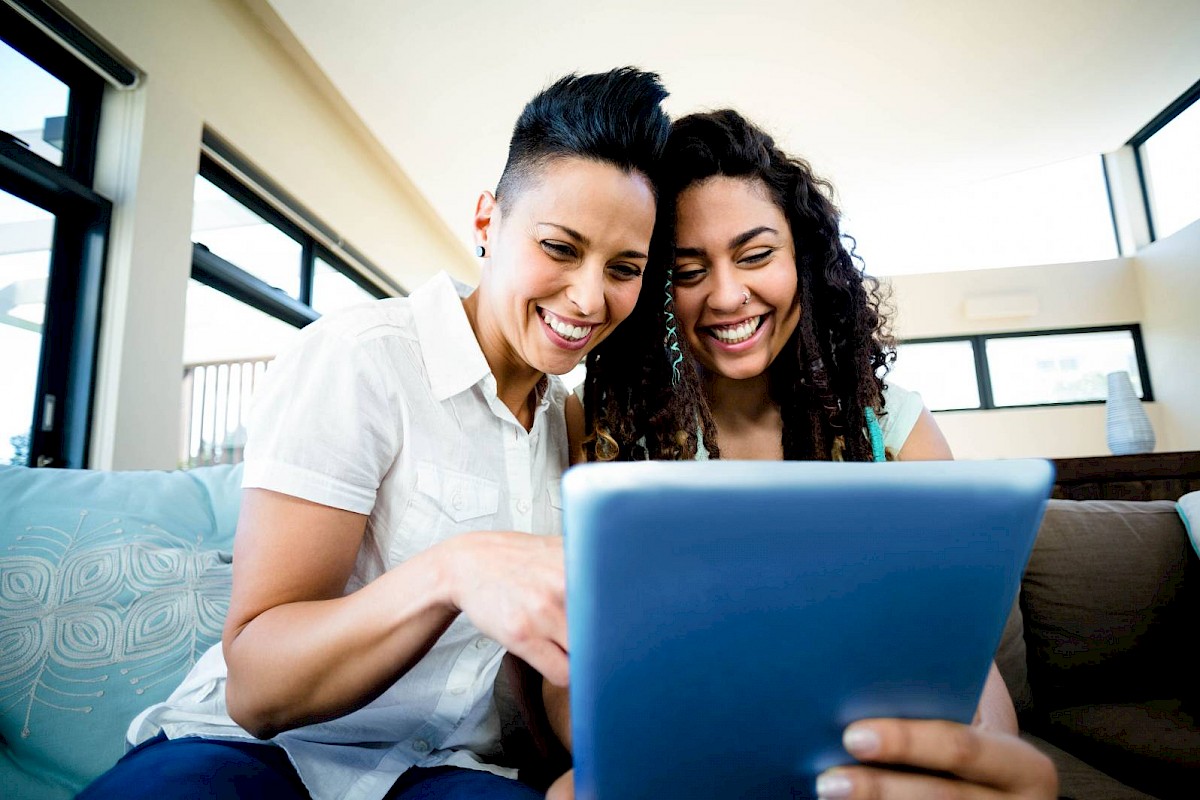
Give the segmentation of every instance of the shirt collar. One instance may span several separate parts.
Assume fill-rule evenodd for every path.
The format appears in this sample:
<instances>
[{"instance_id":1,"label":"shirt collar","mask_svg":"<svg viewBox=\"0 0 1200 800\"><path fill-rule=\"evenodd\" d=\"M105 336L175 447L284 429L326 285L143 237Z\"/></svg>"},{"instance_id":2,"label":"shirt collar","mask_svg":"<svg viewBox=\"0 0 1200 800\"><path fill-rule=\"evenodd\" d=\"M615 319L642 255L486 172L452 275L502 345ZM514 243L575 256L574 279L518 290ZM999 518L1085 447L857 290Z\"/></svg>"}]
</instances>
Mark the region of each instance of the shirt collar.
<instances>
[{"instance_id":1,"label":"shirt collar","mask_svg":"<svg viewBox=\"0 0 1200 800\"><path fill-rule=\"evenodd\" d=\"M468 320L461 300L473 291L472 287L455 280L443 270L409 295L415 326L431 388L436 400L442 401L471 387L490 374L490 369Z\"/></svg>"}]
</instances>

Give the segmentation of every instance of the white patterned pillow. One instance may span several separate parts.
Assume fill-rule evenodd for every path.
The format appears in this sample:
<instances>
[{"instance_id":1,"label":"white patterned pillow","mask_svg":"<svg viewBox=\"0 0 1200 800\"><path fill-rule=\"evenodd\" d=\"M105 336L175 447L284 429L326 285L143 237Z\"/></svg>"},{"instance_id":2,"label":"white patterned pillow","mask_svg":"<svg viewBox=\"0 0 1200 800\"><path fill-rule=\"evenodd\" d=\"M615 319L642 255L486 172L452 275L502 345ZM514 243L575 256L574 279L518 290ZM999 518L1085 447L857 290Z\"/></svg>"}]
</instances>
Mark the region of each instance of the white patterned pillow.
<instances>
[{"instance_id":1,"label":"white patterned pillow","mask_svg":"<svg viewBox=\"0 0 1200 800\"><path fill-rule=\"evenodd\" d=\"M165 698L205 650L220 638L231 585L231 556L241 468L222 466L183 472L110 472L0 468L0 733L5 757L0 762L0 781L8 798L72 796L124 753L124 732L131 718L148 705Z\"/></svg>"}]
</instances>

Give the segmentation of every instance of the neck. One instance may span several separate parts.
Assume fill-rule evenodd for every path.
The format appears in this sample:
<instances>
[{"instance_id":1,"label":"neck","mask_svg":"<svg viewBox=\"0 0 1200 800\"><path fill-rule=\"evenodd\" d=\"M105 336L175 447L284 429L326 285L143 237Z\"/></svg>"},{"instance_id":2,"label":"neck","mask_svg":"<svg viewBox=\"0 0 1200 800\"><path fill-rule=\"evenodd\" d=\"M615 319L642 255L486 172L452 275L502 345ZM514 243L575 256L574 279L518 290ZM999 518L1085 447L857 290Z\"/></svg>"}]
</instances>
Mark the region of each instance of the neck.
<instances>
[{"instance_id":1,"label":"neck","mask_svg":"<svg viewBox=\"0 0 1200 800\"><path fill-rule=\"evenodd\" d=\"M769 378L764 374L749 379L734 380L714 375L705 375L705 389L717 435L722 457L728 459L778 460L783 458L782 436L783 422L779 407L770 397Z\"/></svg>"},{"instance_id":2,"label":"neck","mask_svg":"<svg viewBox=\"0 0 1200 800\"><path fill-rule=\"evenodd\" d=\"M703 376L706 395L714 420L726 420L730 422L752 423L765 417L778 413L778 408L770 395L769 378L766 372L748 379L731 379L706 371Z\"/></svg>"},{"instance_id":3,"label":"neck","mask_svg":"<svg viewBox=\"0 0 1200 800\"><path fill-rule=\"evenodd\" d=\"M495 325L488 322L485 315L480 314L478 290L462 300L465 313L496 383L497 397L528 431L532 428L534 411L536 407L536 389L545 374L530 366L518 357Z\"/></svg>"}]
</instances>

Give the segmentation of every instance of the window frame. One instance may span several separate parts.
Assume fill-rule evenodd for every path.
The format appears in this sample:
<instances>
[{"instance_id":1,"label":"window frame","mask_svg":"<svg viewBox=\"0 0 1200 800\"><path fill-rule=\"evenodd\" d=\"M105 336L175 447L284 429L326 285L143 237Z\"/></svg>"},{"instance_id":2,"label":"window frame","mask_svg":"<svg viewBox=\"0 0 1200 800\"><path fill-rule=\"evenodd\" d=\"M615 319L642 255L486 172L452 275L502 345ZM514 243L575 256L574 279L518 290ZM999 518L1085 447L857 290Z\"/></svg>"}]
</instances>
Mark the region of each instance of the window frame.
<instances>
[{"instance_id":1,"label":"window frame","mask_svg":"<svg viewBox=\"0 0 1200 800\"><path fill-rule=\"evenodd\" d=\"M1185 92L1165 108L1125 143L1132 148L1138 181L1138 185L1142 200L1150 244L1158 240L1155 224L1153 206L1147 181L1147 168L1142 154L1144 145L1157 133L1194 104L1200 101L1200 79Z\"/></svg>"},{"instance_id":2,"label":"window frame","mask_svg":"<svg viewBox=\"0 0 1200 800\"><path fill-rule=\"evenodd\" d=\"M311 306L317 258L375 298L384 298L405 292L389 277L383 280L393 292L367 277L275 204L281 204L322 235L336 242L368 269L378 274L377 269L285 194L268 198L264 193L276 190L275 185L242 161L234 162L234 169L255 181L253 187L207 152L202 151L197 176L204 179L300 245L302 251L295 267L300 271L299 298L271 285L246 269L212 252L203 244L193 241L191 278L247 306L299 329L322 316ZM194 460L191 448L193 425L198 422L203 430L207 389L202 389L199 420L194 405L195 393L185 393L183 400L187 428L184 439L185 449L180 463L182 469L217 462L205 460L203 446L199 461ZM222 363L192 364L186 362L180 365L185 387L195 367L216 366ZM205 147L210 146L209 135L205 133ZM234 461L240 460L240 450Z\"/></svg>"},{"instance_id":3,"label":"window frame","mask_svg":"<svg viewBox=\"0 0 1200 800\"><path fill-rule=\"evenodd\" d=\"M92 190L104 80L8 5L0 4L0 21L4 42L70 87L62 165L56 165L33 152L11 134L0 135L0 189L55 215L42 337L30 438L28 466L84 468L88 461L108 235L112 214L112 203Z\"/></svg>"},{"instance_id":4,"label":"window frame","mask_svg":"<svg viewBox=\"0 0 1200 800\"><path fill-rule=\"evenodd\" d=\"M213 253L204 245L193 241L193 256L191 277L248 305L301 329L321 316L311 306L316 262L319 258L377 299L394 296L362 274L282 212L273 204L221 165L210 154L202 152L197 174L301 245L301 257L296 266L300 273L300 297L296 298L270 285L247 270Z\"/></svg>"},{"instance_id":5,"label":"window frame","mask_svg":"<svg viewBox=\"0 0 1200 800\"><path fill-rule=\"evenodd\" d=\"M1 38L11 47L68 86L70 90L61 170L89 188L93 183L100 118L100 106L104 89L104 80L8 5L0 3L0 28L7 32ZM29 155L54 166L59 167L29 151Z\"/></svg>"},{"instance_id":6,"label":"window frame","mask_svg":"<svg viewBox=\"0 0 1200 800\"><path fill-rule=\"evenodd\" d=\"M991 373L987 360L986 344L988 340L1015 338L1032 338L1040 336L1064 335L1126 331L1131 334L1143 393L1142 401L1153 402L1154 398L1140 324L1135 323L1118 325L1081 327L1027 331L1014 331L938 337L927 337L899 340L896 344L900 347L908 345L965 341L970 343L973 349L980 405L975 407L940 409L934 413L951 413L1095 405L1105 404L1104 399L997 406L994 400ZM918 391L920 387L906 387Z\"/></svg>"}]
</instances>

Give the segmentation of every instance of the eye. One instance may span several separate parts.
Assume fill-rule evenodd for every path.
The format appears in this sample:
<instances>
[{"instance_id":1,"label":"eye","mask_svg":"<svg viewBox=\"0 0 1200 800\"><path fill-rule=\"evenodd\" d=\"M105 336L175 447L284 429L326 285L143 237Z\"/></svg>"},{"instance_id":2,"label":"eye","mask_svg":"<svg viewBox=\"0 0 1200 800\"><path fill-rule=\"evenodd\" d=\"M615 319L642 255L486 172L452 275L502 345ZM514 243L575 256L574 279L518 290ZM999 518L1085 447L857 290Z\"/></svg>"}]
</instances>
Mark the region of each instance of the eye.
<instances>
[{"instance_id":1,"label":"eye","mask_svg":"<svg viewBox=\"0 0 1200 800\"><path fill-rule=\"evenodd\" d=\"M625 263L611 264L608 269L620 280L632 280L641 278L643 273L642 269L634 265Z\"/></svg>"},{"instance_id":2,"label":"eye","mask_svg":"<svg viewBox=\"0 0 1200 800\"><path fill-rule=\"evenodd\" d=\"M703 279L707 273L706 268L695 266L688 266L684 267L676 267L673 272L672 279L673 282L680 285L688 285L696 283Z\"/></svg>"},{"instance_id":3,"label":"eye","mask_svg":"<svg viewBox=\"0 0 1200 800\"><path fill-rule=\"evenodd\" d=\"M576 254L575 248L568 244L552 240L541 240L540 245L544 251L556 259L563 260L574 258Z\"/></svg>"},{"instance_id":4,"label":"eye","mask_svg":"<svg viewBox=\"0 0 1200 800\"><path fill-rule=\"evenodd\" d=\"M742 257L739 262L740 263L753 265L765 262L774 254L776 248L770 247L764 247L764 248L753 250Z\"/></svg>"}]
</instances>

